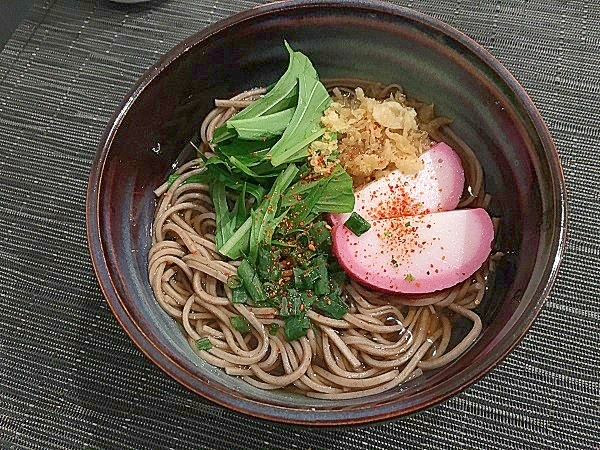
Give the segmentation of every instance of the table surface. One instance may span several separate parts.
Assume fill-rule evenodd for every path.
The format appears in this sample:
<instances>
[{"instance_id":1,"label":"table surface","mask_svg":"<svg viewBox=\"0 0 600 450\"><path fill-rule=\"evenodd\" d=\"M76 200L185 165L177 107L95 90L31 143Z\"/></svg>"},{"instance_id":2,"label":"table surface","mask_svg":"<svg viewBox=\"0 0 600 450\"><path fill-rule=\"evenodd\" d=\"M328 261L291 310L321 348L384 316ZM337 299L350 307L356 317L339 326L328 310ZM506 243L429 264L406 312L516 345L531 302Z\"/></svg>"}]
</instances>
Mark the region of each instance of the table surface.
<instances>
[{"instance_id":1,"label":"table surface","mask_svg":"<svg viewBox=\"0 0 600 450\"><path fill-rule=\"evenodd\" d=\"M600 449L599 425L600 269L600 81L597 68L600 61L600 3L587 0L418 0L397 2L444 20L478 41L507 66L533 98L553 134L564 168L570 205L569 243L556 285L538 320L518 348L492 373L463 393L437 407L405 419L367 427L324 430L285 426L251 419L223 409L188 392L145 359L120 328L104 301L90 265L85 234L85 198L88 174L101 134L113 111L137 78L164 53L180 40L218 20L260 3L252 0L165 0L127 6L105 1L38 0L0 53L0 448L312 448L423 448L498 449L555 448Z\"/></svg>"}]
</instances>

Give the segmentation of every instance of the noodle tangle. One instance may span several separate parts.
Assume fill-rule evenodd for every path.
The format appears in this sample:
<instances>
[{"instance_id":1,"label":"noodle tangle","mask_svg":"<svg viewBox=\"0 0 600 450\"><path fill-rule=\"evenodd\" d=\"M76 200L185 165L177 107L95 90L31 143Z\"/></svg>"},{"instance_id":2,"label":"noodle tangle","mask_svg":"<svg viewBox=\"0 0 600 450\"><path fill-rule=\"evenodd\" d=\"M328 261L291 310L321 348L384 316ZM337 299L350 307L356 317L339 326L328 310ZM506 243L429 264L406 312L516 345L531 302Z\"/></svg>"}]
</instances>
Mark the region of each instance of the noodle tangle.
<instances>
[{"instance_id":1,"label":"noodle tangle","mask_svg":"<svg viewBox=\"0 0 600 450\"><path fill-rule=\"evenodd\" d=\"M238 262L228 261L217 252L214 244L215 215L206 184L183 182L203 170L203 159L193 159L177 170L178 177L170 186L166 183L155 190L158 199L152 233L152 245L149 255L149 279L157 301L167 314L180 323L191 346L204 360L260 389L290 389L310 397L325 399L345 399L362 397L388 391L428 370L437 369L454 361L476 340L482 329L481 319L474 310L483 300L489 271L493 269L494 255L469 279L443 291L417 297L385 294L367 289L352 281L345 288L345 297L350 309L341 321L311 310L306 312L314 325L303 338L287 343L283 331L283 324L275 308L262 308L232 303L227 279L236 273ZM459 207L487 206L490 197L484 193L483 172L472 150L447 127L449 120L434 116L433 106L408 99L417 112L421 127L435 140L449 142L461 156L470 194L462 199ZM200 128L201 150L208 156L212 155L209 143L216 128L264 93L265 89L253 89L226 100L217 100L215 109L209 113ZM345 95L352 95L356 86L363 86L366 94L376 98L384 98L402 90L396 85L382 86L354 81L334 80L331 84ZM468 322L466 335L458 342L452 338L457 319ZM243 316L251 330L242 334L230 324L232 316ZM195 343L200 339L209 339L212 349L198 350ZM280 327L274 336L268 331L272 323Z\"/></svg>"}]
</instances>

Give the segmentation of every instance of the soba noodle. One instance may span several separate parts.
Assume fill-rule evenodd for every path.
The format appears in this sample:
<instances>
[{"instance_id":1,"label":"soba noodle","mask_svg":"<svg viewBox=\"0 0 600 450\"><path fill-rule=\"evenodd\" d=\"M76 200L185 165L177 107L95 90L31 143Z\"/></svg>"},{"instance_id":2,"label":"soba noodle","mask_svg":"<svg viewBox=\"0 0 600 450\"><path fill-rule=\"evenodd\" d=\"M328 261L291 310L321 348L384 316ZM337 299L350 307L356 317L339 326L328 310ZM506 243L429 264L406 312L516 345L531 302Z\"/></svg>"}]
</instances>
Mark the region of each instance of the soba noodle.
<instances>
[{"instance_id":1,"label":"soba noodle","mask_svg":"<svg viewBox=\"0 0 600 450\"><path fill-rule=\"evenodd\" d=\"M389 390L427 370L437 369L452 362L476 340L482 329L481 318L473 311L482 300L494 261L493 256L469 279L441 292L417 297L385 294L369 290L353 281L346 285L345 293L349 311L340 321L310 310L308 315L314 326L300 339L288 343L282 331L283 322L274 308L231 303L231 290L227 284L229 276L236 273L237 261L228 261L217 253L214 242L215 216L206 184L183 182L204 169L202 159L193 159L175 172L180 175L169 188L166 183L155 191L159 198L153 226L152 247L149 253L149 275L153 291L160 306L182 325L189 342L201 358L256 387L263 389L292 389L311 397L327 399L344 399L368 396ZM459 207L486 207L490 199L484 192L483 171L472 150L447 127L448 120L434 115L432 106L409 99L409 103L417 110L421 128L435 140L449 142L461 156L470 194L463 198ZM265 89L253 89L226 100L217 100L215 109L209 113L200 128L201 150L208 156L212 155L209 143L216 128L264 93ZM362 84L366 94L376 98L384 98L401 88L395 85L385 86ZM454 324L460 318L471 323L470 330L460 341L451 347ZM243 316L250 326L250 332L243 334L230 324L232 316ZM352 93L360 82L335 80L331 83L343 92ZM210 350L197 350L196 341L206 337L213 346ZM269 324L280 325L277 335L269 335Z\"/></svg>"}]
</instances>

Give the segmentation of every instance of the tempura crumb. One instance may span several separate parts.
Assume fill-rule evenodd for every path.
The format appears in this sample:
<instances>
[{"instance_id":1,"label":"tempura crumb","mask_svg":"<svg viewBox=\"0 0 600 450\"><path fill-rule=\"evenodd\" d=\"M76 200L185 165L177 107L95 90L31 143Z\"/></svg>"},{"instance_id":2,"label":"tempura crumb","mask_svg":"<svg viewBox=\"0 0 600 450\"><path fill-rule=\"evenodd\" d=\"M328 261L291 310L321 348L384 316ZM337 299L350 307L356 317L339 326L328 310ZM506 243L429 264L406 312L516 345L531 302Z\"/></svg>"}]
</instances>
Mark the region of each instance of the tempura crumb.
<instances>
[{"instance_id":1,"label":"tempura crumb","mask_svg":"<svg viewBox=\"0 0 600 450\"><path fill-rule=\"evenodd\" d=\"M400 93L391 94L389 98L382 100L366 97L362 88L356 88L354 98L347 98L334 91L334 100L325 112L321 120L326 129L325 138L312 143L309 149L311 167L319 173L329 173L334 162L339 161L353 179L356 186L381 177L396 169L408 174L417 172L423 167L419 156L430 148L431 141L427 132L420 130L417 121L417 111L406 104L406 97Z\"/></svg>"}]
</instances>

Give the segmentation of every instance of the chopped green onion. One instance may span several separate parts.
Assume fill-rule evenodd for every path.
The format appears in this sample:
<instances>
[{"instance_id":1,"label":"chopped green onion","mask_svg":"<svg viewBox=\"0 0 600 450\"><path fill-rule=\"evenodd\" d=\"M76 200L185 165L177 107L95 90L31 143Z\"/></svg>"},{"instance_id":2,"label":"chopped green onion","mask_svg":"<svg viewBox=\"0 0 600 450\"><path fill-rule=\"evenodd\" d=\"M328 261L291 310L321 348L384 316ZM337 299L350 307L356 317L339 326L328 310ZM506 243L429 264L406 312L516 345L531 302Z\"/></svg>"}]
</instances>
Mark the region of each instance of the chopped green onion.
<instances>
[{"instance_id":1,"label":"chopped green onion","mask_svg":"<svg viewBox=\"0 0 600 450\"><path fill-rule=\"evenodd\" d=\"M337 285L341 293L341 286L347 282L348 278L346 274L339 264L337 260L333 259L328 265L328 269L330 280Z\"/></svg>"},{"instance_id":2,"label":"chopped green onion","mask_svg":"<svg viewBox=\"0 0 600 450\"><path fill-rule=\"evenodd\" d=\"M170 175L169 175L167 183L168 183L168 187L171 187L172 185L180 176L180 175L175 173Z\"/></svg>"},{"instance_id":3,"label":"chopped green onion","mask_svg":"<svg viewBox=\"0 0 600 450\"><path fill-rule=\"evenodd\" d=\"M313 289L315 294L319 296L329 293L329 276L327 268L327 263L326 259L324 255L319 255L314 261L314 270L318 277L313 284Z\"/></svg>"},{"instance_id":4,"label":"chopped green onion","mask_svg":"<svg viewBox=\"0 0 600 450\"><path fill-rule=\"evenodd\" d=\"M271 252L270 246L262 245L258 248L257 264L257 273L262 280L277 281L281 278L281 271L279 267L279 263L280 251Z\"/></svg>"},{"instance_id":5,"label":"chopped green onion","mask_svg":"<svg viewBox=\"0 0 600 450\"><path fill-rule=\"evenodd\" d=\"M212 349L212 344L209 338L205 337L204 338L198 339L196 342L196 346L198 350L202 350L206 351Z\"/></svg>"},{"instance_id":6,"label":"chopped green onion","mask_svg":"<svg viewBox=\"0 0 600 450\"><path fill-rule=\"evenodd\" d=\"M371 225L361 216L357 212L352 212L351 216L345 221L344 225L357 236L360 236L370 229Z\"/></svg>"},{"instance_id":7,"label":"chopped green onion","mask_svg":"<svg viewBox=\"0 0 600 450\"><path fill-rule=\"evenodd\" d=\"M411 282L415 280L415 278L412 274L408 273L407 275L406 273L405 280Z\"/></svg>"},{"instance_id":8,"label":"chopped green onion","mask_svg":"<svg viewBox=\"0 0 600 450\"><path fill-rule=\"evenodd\" d=\"M300 338L306 335L307 331L311 327L311 322L309 318L305 314L301 314L288 317L285 321L285 325L284 329L287 342L288 341L292 341Z\"/></svg>"},{"instance_id":9,"label":"chopped green onion","mask_svg":"<svg viewBox=\"0 0 600 450\"><path fill-rule=\"evenodd\" d=\"M344 301L338 293L332 293L317 300L314 304L315 307L326 314L335 319L342 319L344 315L348 312L348 307Z\"/></svg>"},{"instance_id":10,"label":"chopped green onion","mask_svg":"<svg viewBox=\"0 0 600 450\"><path fill-rule=\"evenodd\" d=\"M268 329L269 335L274 336L277 334L280 327L279 324L275 323L271 323L268 327Z\"/></svg>"},{"instance_id":11,"label":"chopped green onion","mask_svg":"<svg viewBox=\"0 0 600 450\"><path fill-rule=\"evenodd\" d=\"M279 315L282 317L289 317L290 315L290 310L289 312L290 307L290 303L288 302L287 297L283 297L282 299L281 306L279 310Z\"/></svg>"},{"instance_id":12,"label":"chopped green onion","mask_svg":"<svg viewBox=\"0 0 600 450\"><path fill-rule=\"evenodd\" d=\"M293 270L294 280L294 287L298 289L311 290L316 282L319 278L319 272L313 267L303 270L294 266Z\"/></svg>"},{"instance_id":13,"label":"chopped green onion","mask_svg":"<svg viewBox=\"0 0 600 450\"><path fill-rule=\"evenodd\" d=\"M227 282L227 286L233 289L238 287L242 285L241 281L238 276L234 275L232 275L228 277Z\"/></svg>"},{"instance_id":14,"label":"chopped green onion","mask_svg":"<svg viewBox=\"0 0 600 450\"><path fill-rule=\"evenodd\" d=\"M305 233L301 233L297 236L296 241L298 245L298 246L303 247L308 247L308 246L310 242L310 237Z\"/></svg>"},{"instance_id":15,"label":"chopped green onion","mask_svg":"<svg viewBox=\"0 0 600 450\"><path fill-rule=\"evenodd\" d=\"M310 291L305 291L301 293L302 298L302 302L304 305L304 311L311 307L315 300L316 300L316 296Z\"/></svg>"},{"instance_id":16,"label":"chopped green onion","mask_svg":"<svg viewBox=\"0 0 600 450\"><path fill-rule=\"evenodd\" d=\"M233 327L238 331L242 333L246 333L250 331L250 325L247 320L247 319L242 316L234 316L230 317L230 322Z\"/></svg>"},{"instance_id":17,"label":"chopped green onion","mask_svg":"<svg viewBox=\"0 0 600 450\"><path fill-rule=\"evenodd\" d=\"M248 293L247 292L243 285L238 286L232 289L232 303L237 304L244 304L248 303L249 299Z\"/></svg>"},{"instance_id":18,"label":"chopped green onion","mask_svg":"<svg viewBox=\"0 0 600 450\"><path fill-rule=\"evenodd\" d=\"M288 289L287 294L288 303L289 307L289 313L291 316L301 314L304 308L301 294L295 289Z\"/></svg>"},{"instance_id":19,"label":"chopped green onion","mask_svg":"<svg viewBox=\"0 0 600 450\"><path fill-rule=\"evenodd\" d=\"M313 244L318 251L324 251L328 250L331 245L331 234L329 230L326 226L326 222L320 221L314 223L312 227L310 228L309 233L312 239Z\"/></svg>"}]
</instances>

